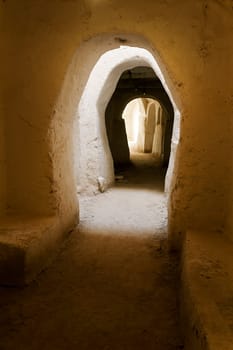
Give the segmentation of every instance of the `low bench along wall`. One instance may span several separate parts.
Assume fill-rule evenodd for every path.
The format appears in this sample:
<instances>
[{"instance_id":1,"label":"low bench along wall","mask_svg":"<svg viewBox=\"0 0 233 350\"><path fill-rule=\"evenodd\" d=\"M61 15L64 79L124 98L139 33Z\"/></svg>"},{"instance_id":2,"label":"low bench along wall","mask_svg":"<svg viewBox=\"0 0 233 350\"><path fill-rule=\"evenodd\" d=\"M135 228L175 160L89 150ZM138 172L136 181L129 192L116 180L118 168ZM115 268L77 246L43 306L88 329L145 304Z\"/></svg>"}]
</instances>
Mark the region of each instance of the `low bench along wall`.
<instances>
[{"instance_id":1,"label":"low bench along wall","mask_svg":"<svg viewBox=\"0 0 233 350\"><path fill-rule=\"evenodd\" d=\"M22 286L33 280L44 268L48 266L49 262L55 257L57 252L60 247L65 235L74 227L75 223L71 223L64 229L58 217L50 217L46 218L42 217L32 218L11 218L13 217L0 220L0 285L13 286Z\"/></svg>"},{"instance_id":2,"label":"low bench along wall","mask_svg":"<svg viewBox=\"0 0 233 350\"><path fill-rule=\"evenodd\" d=\"M181 287L181 298L180 302L183 328L186 345L185 349L190 350L208 349L209 350L233 350L233 244L223 234L210 232L204 232L188 231L184 242L182 260Z\"/></svg>"}]
</instances>

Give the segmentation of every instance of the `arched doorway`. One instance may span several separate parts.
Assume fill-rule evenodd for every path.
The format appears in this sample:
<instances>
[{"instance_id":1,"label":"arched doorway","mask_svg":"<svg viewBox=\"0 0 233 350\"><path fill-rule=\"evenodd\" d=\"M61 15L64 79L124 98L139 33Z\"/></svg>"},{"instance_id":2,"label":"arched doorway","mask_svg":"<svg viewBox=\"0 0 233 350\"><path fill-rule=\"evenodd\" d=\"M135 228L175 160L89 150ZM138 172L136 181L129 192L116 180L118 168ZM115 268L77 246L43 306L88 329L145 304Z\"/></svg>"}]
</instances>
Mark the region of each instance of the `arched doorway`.
<instances>
[{"instance_id":1,"label":"arched doorway","mask_svg":"<svg viewBox=\"0 0 233 350\"><path fill-rule=\"evenodd\" d=\"M114 172L113 161L108 142L105 121L105 111L123 72L138 67L150 67L155 73L167 94L174 112L174 121L176 126L173 130L171 153L166 179L166 186L170 194L171 179L175 187L177 173L173 171L176 152L179 141L180 114L169 89L164 77L166 70L155 52L144 38L132 35L124 35L125 40L123 44L120 36L106 34L95 37L83 43L74 56L67 73L61 93L55 108L56 112L52 120L52 129L56 144L63 146L64 151L58 153L53 164L53 178L56 188L54 195L59 203L59 216L65 223L76 212L75 207L76 194L81 192L94 193L99 192L98 178L103 177L107 188L114 182ZM62 129L61 121L66 124L66 128ZM162 66L163 72L158 65Z\"/></svg>"},{"instance_id":2,"label":"arched doorway","mask_svg":"<svg viewBox=\"0 0 233 350\"><path fill-rule=\"evenodd\" d=\"M164 166L168 167L171 149L171 143L174 115L174 110L171 102L163 86L151 67L139 66L123 72L118 82L115 90L107 106L105 114L106 127L109 144L115 166L128 163L130 151L126 133L126 124L124 118L122 118L124 112L129 114L129 109L136 109L137 117L135 121L136 129L140 131L137 137L137 143L135 150L147 153L152 151L154 135L155 131L157 135L154 147L154 153L162 153L158 155ZM130 102L138 98L138 103ZM160 147L158 140L161 133ZM155 123L155 118L157 118L154 128L152 123ZM127 113L127 105L130 106ZM153 105L153 98L155 104ZM156 126L156 131L154 129Z\"/></svg>"},{"instance_id":3,"label":"arched doorway","mask_svg":"<svg viewBox=\"0 0 233 350\"><path fill-rule=\"evenodd\" d=\"M46 213L51 219L47 228L47 220L45 224L46 234L41 234L44 226L38 226L39 235L38 240L44 246L36 253L38 270L46 264L46 260L49 256L48 252L53 252L64 236L77 224L79 212L77 196L77 186L91 193L98 191L98 177L102 175L108 187L114 180L113 162L108 143L105 122L105 111L120 77L123 72L139 66L151 67L161 81L171 100L174 108L177 128L177 133L173 133L174 137L174 155L179 139L179 112L169 90L164 78L166 70L162 63L158 64L155 58L157 54L143 37L131 35L118 36L105 34L95 37L83 43L74 55L67 71L63 76L64 80L55 105L53 99L50 104L51 112L41 135L41 141L43 136L43 147L35 147L41 158L41 162L33 162L36 166L33 170L35 176L38 167L44 168L44 172L42 185L37 188L36 192L41 198L37 204L37 208L33 207L35 203L31 203L32 196L25 203L32 214L35 208L37 213L43 208L42 213ZM176 181L176 174L173 174L174 185ZM27 127L32 125L26 122ZM159 66L163 67L163 73Z\"/></svg>"},{"instance_id":4,"label":"arched doorway","mask_svg":"<svg viewBox=\"0 0 233 350\"><path fill-rule=\"evenodd\" d=\"M125 122L126 131L130 153L136 152L153 154L160 162L163 162L164 152L164 144L166 123L165 114L163 110L161 105L156 100L149 98L136 98L128 103L125 108L122 114L122 118Z\"/></svg>"},{"instance_id":5,"label":"arched doorway","mask_svg":"<svg viewBox=\"0 0 233 350\"><path fill-rule=\"evenodd\" d=\"M118 93L121 89L118 89L121 82L120 76L127 70L137 67L149 67L153 65L154 58L147 50L133 47L121 47L114 50L110 50L101 56L90 75L79 104L80 137L79 150L79 164L77 172L79 174L81 190L89 190L93 191L98 190L98 177L104 178L107 187L114 182L114 172L110 148L113 155L113 143L107 141L112 140L111 135L115 135L111 131L114 124L112 121L117 120L113 115L121 115L126 102L136 95L141 95L140 91L135 92L131 87L125 91L121 100L115 103ZM158 77L156 80L156 88L149 86L146 93L151 95L157 89L156 96L157 94L163 103L168 105L172 111L172 105ZM104 117L112 108L113 104L115 107L109 122L105 123ZM122 128L118 123L117 127ZM154 72L152 68L149 69Z\"/></svg>"}]
</instances>

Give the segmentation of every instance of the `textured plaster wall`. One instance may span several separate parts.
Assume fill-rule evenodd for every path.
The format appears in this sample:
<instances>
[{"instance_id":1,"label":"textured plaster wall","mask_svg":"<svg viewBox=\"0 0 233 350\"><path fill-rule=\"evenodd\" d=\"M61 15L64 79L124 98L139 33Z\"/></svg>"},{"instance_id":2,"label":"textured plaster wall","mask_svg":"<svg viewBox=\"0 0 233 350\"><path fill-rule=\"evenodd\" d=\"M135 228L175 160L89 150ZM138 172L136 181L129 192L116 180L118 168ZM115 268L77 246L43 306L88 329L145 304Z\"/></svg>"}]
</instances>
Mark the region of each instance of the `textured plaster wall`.
<instances>
[{"instance_id":1,"label":"textured plaster wall","mask_svg":"<svg viewBox=\"0 0 233 350\"><path fill-rule=\"evenodd\" d=\"M0 216L3 216L5 214L6 204L6 164L5 143L5 136L4 115L3 94L3 82L4 84L3 75L4 68L3 63L3 58L1 54L0 57ZM4 39L3 32L4 31L0 30L0 52L3 52L4 44ZM1 2L0 7L0 23L2 23L3 19L3 5Z\"/></svg>"},{"instance_id":2,"label":"textured plaster wall","mask_svg":"<svg viewBox=\"0 0 233 350\"><path fill-rule=\"evenodd\" d=\"M156 108L157 102L155 101L150 101L149 99L146 110L147 114L146 125L145 146L145 152L152 152L154 136L155 136L156 117Z\"/></svg>"},{"instance_id":3,"label":"textured plaster wall","mask_svg":"<svg viewBox=\"0 0 233 350\"><path fill-rule=\"evenodd\" d=\"M155 122L155 128L153 142L153 147L152 152L159 158L161 158L163 156L164 150L164 141L163 143L164 135L164 131L165 133L164 127L164 123L165 123L162 109L158 103L156 103L155 106L155 117L156 115Z\"/></svg>"},{"instance_id":4,"label":"textured plaster wall","mask_svg":"<svg viewBox=\"0 0 233 350\"><path fill-rule=\"evenodd\" d=\"M171 198L169 206L169 228L177 234L190 226L194 228L223 229L224 225L232 232L233 222L227 216L232 217L232 131L231 127L232 115L232 83L229 78L232 74L233 61L232 35L233 19L232 2L228 0L178 1L158 1L148 0L146 8L143 2L132 0L106 0L66 1L58 0L49 2L45 0L29 1L6 0L1 4L2 30L4 37L2 60L4 68L1 79L5 125L5 140L7 160L7 206L12 213L41 213L45 214L58 213L66 220L75 214L76 208L74 188L75 178L72 168L72 141L70 132L77 109L71 96L78 96L71 90L68 98L68 90L64 88L64 83L68 88L72 85L65 77L75 53L83 42L100 33L115 33L116 37L124 38L124 33L134 33L147 39L153 50L173 96L182 114L181 129L181 140L177 155L171 191ZM80 54L76 61L82 69L82 76L72 76L79 82L80 96L91 69L99 57L101 49L97 48L88 56ZM70 103L63 104L62 100L70 99Z\"/></svg>"},{"instance_id":5,"label":"textured plaster wall","mask_svg":"<svg viewBox=\"0 0 233 350\"><path fill-rule=\"evenodd\" d=\"M144 104L142 99L141 98L138 102L138 108L139 122L139 126L137 138L137 151L142 153L144 152L145 138L145 124L146 112Z\"/></svg>"},{"instance_id":6,"label":"textured plaster wall","mask_svg":"<svg viewBox=\"0 0 233 350\"><path fill-rule=\"evenodd\" d=\"M126 106L122 114L122 118L125 120L125 124L126 128L127 136L129 142L136 142L137 140L138 119L138 113L137 109L138 105L138 100L136 99L131 101L126 105Z\"/></svg>"},{"instance_id":7,"label":"textured plaster wall","mask_svg":"<svg viewBox=\"0 0 233 350\"><path fill-rule=\"evenodd\" d=\"M229 210L227 214L226 232L233 242L233 84L232 79L227 79L227 83L228 87L231 92L226 98L226 102L229 106L229 110L230 108L232 110L230 114L230 125L231 137L230 150L227 161L230 165L230 171L229 173L230 177L230 181L228 189L229 193ZM228 72L227 76L232 76L233 74L233 52L232 52L231 56L229 53L229 59L231 58L230 62L231 66ZM233 51L233 47L232 50Z\"/></svg>"},{"instance_id":8,"label":"textured plaster wall","mask_svg":"<svg viewBox=\"0 0 233 350\"><path fill-rule=\"evenodd\" d=\"M3 112L4 111L0 110L0 216L4 215L5 211L5 199L6 192L5 194L6 182L6 165L5 152L4 154L5 148L5 140L4 129Z\"/></svg>"}]
</instances>

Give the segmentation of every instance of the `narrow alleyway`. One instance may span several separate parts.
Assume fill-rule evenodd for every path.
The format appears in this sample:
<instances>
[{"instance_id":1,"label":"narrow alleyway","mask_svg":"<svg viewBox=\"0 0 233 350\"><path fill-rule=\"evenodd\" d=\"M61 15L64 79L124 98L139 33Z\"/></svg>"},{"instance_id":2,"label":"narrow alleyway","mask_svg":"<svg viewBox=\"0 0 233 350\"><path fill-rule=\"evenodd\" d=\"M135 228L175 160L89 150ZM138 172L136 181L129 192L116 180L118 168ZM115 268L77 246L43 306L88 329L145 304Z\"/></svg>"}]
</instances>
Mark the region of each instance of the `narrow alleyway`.
<instances>
[{"instance_id":1,"label":"narrow alleyway","mask_svg":"<svg viewBox=\"0 0 233 350\"><path fill-rule=\"evenodd\" d=\"M168 254L166 247L166 209L163 188L164 175L148 155L137 157L135 163L130 167L119 171L116 186L101 195L80 198L81 221L78 229L73 232L67 240L57 258L50 267L39 276L37 280L24 289L0 288L0 350L61 350L65 349L92 350L168 350L183 349L182 341L180 337L177 299L178 287L177 257Z\"/></svg>"}]
</instances>

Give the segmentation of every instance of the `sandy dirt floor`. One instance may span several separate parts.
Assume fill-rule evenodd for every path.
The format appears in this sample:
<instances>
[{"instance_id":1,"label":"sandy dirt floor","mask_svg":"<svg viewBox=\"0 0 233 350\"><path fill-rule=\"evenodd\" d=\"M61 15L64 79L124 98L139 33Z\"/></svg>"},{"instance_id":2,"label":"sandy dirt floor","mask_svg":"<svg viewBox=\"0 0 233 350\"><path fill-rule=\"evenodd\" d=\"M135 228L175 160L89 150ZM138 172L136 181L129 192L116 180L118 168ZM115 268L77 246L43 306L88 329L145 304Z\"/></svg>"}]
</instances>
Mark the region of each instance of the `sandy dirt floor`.
<instances>
[{"instance_id":1,"label":"sandy dirt floor","mask_svg":"<svg viewBox=\"0 0 233 350\"><path fill-rule=\"evenodd\" d=\"M132 166L119 171L118 175L123 175L113 188L104 193L91 197L80 197L81 221L78 229L74 230L63 246L57 258L49 268L41 274L35 282L24 289L0 288L0 350L61 350L108 350L166 350L183 349L182 341L179 332L179 321L177 295L179 282L177 268L177 257L169 255L166 248L166 205L163 190L164 173L148 155L142 156L137 155Z\"/></svg>"}]
</instances>

